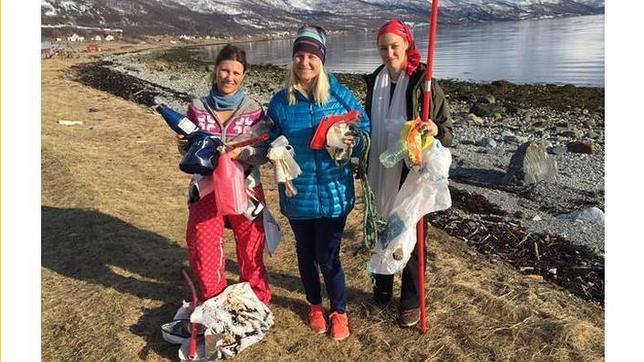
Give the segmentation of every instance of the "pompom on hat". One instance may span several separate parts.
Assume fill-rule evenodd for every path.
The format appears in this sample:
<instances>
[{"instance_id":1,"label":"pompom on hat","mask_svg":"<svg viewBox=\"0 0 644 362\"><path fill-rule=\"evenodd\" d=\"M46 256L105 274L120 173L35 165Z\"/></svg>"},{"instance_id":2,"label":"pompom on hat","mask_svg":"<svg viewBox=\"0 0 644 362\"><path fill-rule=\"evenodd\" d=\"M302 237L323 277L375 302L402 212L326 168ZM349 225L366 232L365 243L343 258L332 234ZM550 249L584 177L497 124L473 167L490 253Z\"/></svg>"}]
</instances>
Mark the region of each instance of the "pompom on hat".
<instances>
[{"instance_id":1,"label":"pompom on hat","mask_svg":"<svg viewBox=\"0 0 644 362\"><path fill-rule=\"evenodd\" d=\"M299 28L293 46L293 56L298 51L308 52L316 55L323 63L325 62L326 48L326 32L323 28L316 26L306 25Z\"/></svg>"}]
</instances>

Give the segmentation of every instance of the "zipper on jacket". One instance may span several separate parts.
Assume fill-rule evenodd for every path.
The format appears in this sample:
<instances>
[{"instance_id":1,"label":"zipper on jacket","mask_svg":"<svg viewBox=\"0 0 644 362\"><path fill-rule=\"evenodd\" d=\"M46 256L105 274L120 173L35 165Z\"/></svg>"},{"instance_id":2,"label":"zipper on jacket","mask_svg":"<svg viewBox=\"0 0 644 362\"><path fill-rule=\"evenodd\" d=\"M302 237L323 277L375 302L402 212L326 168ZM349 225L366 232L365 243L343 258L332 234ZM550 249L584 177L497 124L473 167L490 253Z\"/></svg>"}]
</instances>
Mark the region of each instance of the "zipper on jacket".
<instances>
[{"instance_id":1,"label":"zipper on jacket","mask_svg":"<svg viewBox=\"0 0 644 362\"><path fill-rule=\"evenodd\" d=\"M204 99L202 102L212 117L215 121L220 127L221 131L221 141L226 145L227 137L227 129L232 123L231 121L237 116L244 100L243 100L233 112L226 123L222 123L218 117L217 117L215 112L212 108L208 103L208 99Z\"/></svg>"},{"instance_id":2,"label":"zipper on jacket","mask_svg":"<svg viewBox=\"0 0 644 362\"><path fill-rule=\"evenodd\" d=\"M318 153L316 150L312 150L314 155L315 163L316 181L316 185L318 201L318 213L320 217L324 217L324 213L322 207L322 202L320 192L320 179L319 170ZM310 127L313 128L314 115L313 108L313 104L309 98L309 101Z\"/></svg>"}]
</instances>

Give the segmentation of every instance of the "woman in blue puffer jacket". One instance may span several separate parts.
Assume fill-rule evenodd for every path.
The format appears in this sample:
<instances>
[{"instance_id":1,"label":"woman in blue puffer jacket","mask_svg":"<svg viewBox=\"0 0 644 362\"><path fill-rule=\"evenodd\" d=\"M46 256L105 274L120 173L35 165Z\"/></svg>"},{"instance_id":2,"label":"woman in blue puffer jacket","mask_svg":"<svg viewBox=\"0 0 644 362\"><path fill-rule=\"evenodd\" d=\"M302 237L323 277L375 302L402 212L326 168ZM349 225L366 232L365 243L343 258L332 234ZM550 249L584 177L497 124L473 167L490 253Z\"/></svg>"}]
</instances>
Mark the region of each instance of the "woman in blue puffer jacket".
<instances>
[{"instance_id":1,"label":"woman in blue puffer jacket","mask_svg":"<svg viewBox=\"0 0 644 362\"><path fill-rule=\"evenodd\" d=\"M348 88L338 83L337 79L323 68L326 50L326 35L322 28L304 25L299 31L293 46L292 68L287 86L274 95L268 107L268 115L275 124L271 134L271 140L283 134L294 149L295 159L303 172L293 182L298 194L292 197L287 197L283 184L279 186L280 210L288 219L295 236L299 270L307 300L311 304L309 314L309 325L315 333L325 333L328 328L322 303L319 273L323 276L327 292L331 300L329 320L330 324L330 337L335 340L345 340L349 335L348 320L346 312L345 280L339 257L340 243L347 216L354 206L354 191L353 178L350 165L337 166L326 150L311 150L310 143L317 126L324 117L343 114L356 109L361 115L359 127L369 132L369 121L363 109ZM344 136L344 143L353 146L355 140L350 136Z\"/></svg>"}]
</instances>

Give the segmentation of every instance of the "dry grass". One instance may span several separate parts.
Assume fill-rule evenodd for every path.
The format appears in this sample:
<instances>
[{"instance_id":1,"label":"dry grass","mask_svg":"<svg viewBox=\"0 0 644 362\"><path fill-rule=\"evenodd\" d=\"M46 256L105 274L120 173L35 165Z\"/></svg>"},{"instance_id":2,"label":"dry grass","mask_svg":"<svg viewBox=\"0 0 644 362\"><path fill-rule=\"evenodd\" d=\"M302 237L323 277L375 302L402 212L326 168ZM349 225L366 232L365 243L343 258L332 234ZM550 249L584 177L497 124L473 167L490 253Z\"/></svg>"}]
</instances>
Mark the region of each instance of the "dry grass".
<instances>
[{"instance_id":1,"label":"dry grass","mask_svg":"<svg viewBox=\"0 0 644 362\"><path fill-rule=\"evenodd\" d=\"M178 170L173 137L157 115L135 104L83 86L66 79L63 71L70 65L86 59L65 60L53 59L42 63L42 358L47 361L110 360L176 360L176 347L162 341L159 326L170 319L187 292L178 275L178 268L186 259L184 237L186 214L184 191L189 178ZM341 344L311 333L303 322L307 309L297 270L292 234L284 217L278 217L286 236L275 257L267 258L276 324L265 340L239 355L239 360L399 360L473 361L484 360L544 361L555 360L604 360L604 313L601 308L573 296L550 283L529 279L509 266L473 252L463 242L431 228L428 281L428 333L422 336L417 329L401 329L395 326L396 305L381 310L372 306L369 279L364 269L366 258L351 256L360 242L360 215L357 209L349 219L342 258L347 278L352 337ZM230 283L238 278L232 242L226 248ZM270 208L277 210L276 189L271 177L264 178ZM56 123L60 119L83 120L83 126L63 126ZM89 113L89 107L99 108L99 112Z\"/></svg>"}]
</instances>

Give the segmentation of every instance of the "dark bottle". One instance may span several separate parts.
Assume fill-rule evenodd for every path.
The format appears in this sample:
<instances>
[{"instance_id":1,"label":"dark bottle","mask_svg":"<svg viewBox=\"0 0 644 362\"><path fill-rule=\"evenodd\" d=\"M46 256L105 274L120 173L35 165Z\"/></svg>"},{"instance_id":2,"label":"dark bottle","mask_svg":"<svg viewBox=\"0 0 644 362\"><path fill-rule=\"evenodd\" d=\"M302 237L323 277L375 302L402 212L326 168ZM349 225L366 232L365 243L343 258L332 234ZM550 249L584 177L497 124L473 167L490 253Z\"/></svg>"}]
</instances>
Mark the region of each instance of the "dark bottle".
<instances>
[{"instance_id":1,"label":"dark bottle","mask_svg":"<svg viewBox=\"0 0 644 362\"><path fill-rule=\"evenodd\" d=\"M169 107L164 104L161 104L156 107L156 109L162 116L168 125L178 134L185 136L187 136L194 132L198 131L200 129L195 124L182 114L173 110Z\"/></svg>"}]
</instances>

